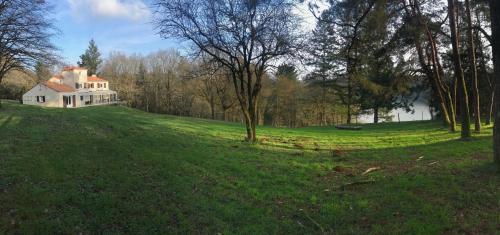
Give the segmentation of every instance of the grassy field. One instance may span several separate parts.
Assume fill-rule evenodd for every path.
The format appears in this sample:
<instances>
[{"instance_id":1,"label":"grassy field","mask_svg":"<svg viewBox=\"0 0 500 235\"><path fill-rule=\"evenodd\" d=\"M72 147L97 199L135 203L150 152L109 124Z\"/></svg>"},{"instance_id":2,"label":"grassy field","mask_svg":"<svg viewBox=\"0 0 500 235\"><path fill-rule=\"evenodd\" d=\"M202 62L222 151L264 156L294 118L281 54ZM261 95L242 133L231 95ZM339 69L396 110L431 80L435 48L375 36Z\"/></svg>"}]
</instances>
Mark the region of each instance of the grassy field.
<instances>
[{"instance_id":1,"label":"grassy field","mask_svg":"<svg viewBox=\"0 0 500 235\"><path fill-rule=\"evenodd\" d=\"M22 233L107 234L120 233L143 234L305 234L500 234L500 176L491 164L491 127L486 127L484 133L466 142L457 140L459 133L451 134L435 122L365 125L362 131L340 131L330 127L287 129L258 127L259 145L243 143L244 129L240 124L150 114L128 108L112 106L72 110L37 108L4 102L0 115L0 234ZM374 167L381 169L362 175L366 170Z\"/></svg>"}]
</instances>

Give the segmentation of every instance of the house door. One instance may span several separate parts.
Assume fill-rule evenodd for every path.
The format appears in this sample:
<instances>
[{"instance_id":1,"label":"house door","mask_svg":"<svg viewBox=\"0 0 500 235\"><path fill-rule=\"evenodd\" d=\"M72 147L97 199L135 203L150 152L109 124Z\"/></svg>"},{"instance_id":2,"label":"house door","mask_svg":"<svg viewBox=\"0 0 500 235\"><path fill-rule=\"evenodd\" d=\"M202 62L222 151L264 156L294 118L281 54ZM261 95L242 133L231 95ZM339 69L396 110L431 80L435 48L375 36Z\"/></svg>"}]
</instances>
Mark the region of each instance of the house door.
<instances>
[{"instance_id":1,"label":"house door","mask_svg":"<svg viewBox=\"0 0 500 235\"><path fill-rule=\"evenodd\" d=\"M63 106L64 108L71 107L75 107L74 97L73 95L73 100L71 96L63 96Z\"/></svg>"},{"instance_id":2,"label":"house door","mask_svg":"<svg viewBox=\"0 0 500 235\"><path fill-rule=\"evenodd\" d=\"M76 95L73 95L72 99L73 101L73 107L76 107Z\"/></svg>"},{"instance_id":3,"label":"house door","mask_svg":"<svg viewBox=\"0 0 500 235\"><path fill-rule=\"evenodd\" d=\"M66 108L67 107L69 102L68 99L70 97L64 96L63 97L63 107Z\"/></svg>"}]
</instances>

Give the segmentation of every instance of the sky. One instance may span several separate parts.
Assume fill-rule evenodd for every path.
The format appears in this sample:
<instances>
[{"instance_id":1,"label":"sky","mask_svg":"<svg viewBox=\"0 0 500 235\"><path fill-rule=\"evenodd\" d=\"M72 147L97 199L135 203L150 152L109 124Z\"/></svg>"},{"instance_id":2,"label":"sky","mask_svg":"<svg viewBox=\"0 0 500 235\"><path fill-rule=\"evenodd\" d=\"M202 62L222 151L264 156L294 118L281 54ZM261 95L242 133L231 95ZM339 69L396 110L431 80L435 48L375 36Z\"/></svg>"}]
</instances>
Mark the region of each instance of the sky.
<instances>
[{"instance_id":1,"label":"sky","mask_svg":"<svg viewBox=\"0 0 500 235\"><path fill-rule=\"evenodd\" d=\"M66 64L75 65L87 47L90 40L94 39L104 58L108 56L111 51L118 51L128 53L137 53L145 55L158 50L176 48L174 49L185 50L179 45L186 45L171 39L162 39L156 32L152 23L152 11L149 6L151 0L48 0L54 7L54 23L61 33L54 40L55 44L60 48L60 52ZM315 20L308 10L306 5L296 10L305 18L305 27L312 29L315 24Z\"/></svg>"},{"instance_id":2,"label":"sky","mask_svg":"<svg viewBox=\"0 0 500 235\"><path fill-rule=\"evenodd\" d=\"M176 48L180 49L179 44L173 40L162 39L154 30L154 26L150 23L152 14L147 2L143 0L49 0L54 6L54 23L61 33L54 38L54 42L59 49L65 63L75 65L87 47L90 40L94 38L104 58L108 56L111 51L118 51L128 53L136 53L145 54L162 49Z\"/></svg>"}]
</instances>

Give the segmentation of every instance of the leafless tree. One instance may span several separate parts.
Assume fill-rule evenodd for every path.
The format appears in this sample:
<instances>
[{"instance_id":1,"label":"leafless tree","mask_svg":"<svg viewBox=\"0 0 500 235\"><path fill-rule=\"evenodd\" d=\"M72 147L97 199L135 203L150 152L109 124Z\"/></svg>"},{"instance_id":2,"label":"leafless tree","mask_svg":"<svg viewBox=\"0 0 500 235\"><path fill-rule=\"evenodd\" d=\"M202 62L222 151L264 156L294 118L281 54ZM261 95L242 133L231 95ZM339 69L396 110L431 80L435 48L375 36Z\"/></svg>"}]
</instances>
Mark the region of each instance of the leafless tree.
<instances>
[{"instance_id":1,"label":"leafless tree","mask_svg":"<svg viewBox=\"0 0 500 235\"><path fill-rule=\"evenodd\" d=\"M229 70L246 125L247 135L247 141L256 142L256 127L258 120L258 97L263 85L262 79L268 69L275 61L288 55L292 55L297 44L301 40L298 32L300 21L294 10L295 4L294 0L154 0L155 12L155 24L161 36L167 38L175 38L193 43L195 51L206 54Z\"/></svg>"},{"instance_id":2,"label":"leafless tree","mask_svg":"<svg viewBox=\"0 0 500 235\"><path fill-rule=\"evenodd\" d=\"M35 67L36 63L42 61L50 64L57 59L56 54L57 49L50 41L51 38L57 31L53 25L52 20L47 17L51 11L51 6L44 1L36 0L0 0L0 84L7 73L12 70L23 70Z\"/></svg>"}]
</instances>

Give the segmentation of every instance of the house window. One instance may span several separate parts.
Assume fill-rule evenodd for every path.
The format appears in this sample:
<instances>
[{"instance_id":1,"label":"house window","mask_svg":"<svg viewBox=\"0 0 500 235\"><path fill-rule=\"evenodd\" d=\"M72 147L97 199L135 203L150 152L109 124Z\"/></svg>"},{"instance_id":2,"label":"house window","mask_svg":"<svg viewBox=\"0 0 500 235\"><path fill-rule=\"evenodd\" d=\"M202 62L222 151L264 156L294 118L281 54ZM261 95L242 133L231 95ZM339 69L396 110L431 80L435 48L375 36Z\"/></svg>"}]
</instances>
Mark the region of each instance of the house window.
<instances>
[{"instance_id":1,"label":"house window","mask_svg":"<svg viewBox=\"0 0 500 235\"><path fill-rule=\"evenodd\" d=\"M82 96L80 96L80 100L83 101L84 99L84 97Z\"/></svg>"},{"instance_id":2,"label":"house window","mask_svg":"<svg viewBox=\"0 0 500 235\"><path fill-rule=\"evenodd\" d=\"M75 83L75 88L78 89L79 89L79 84L77 83Z\"/></svg>"},{"instance_id":3,"label":"house window","mask_svg":"<svg viewBox=\"0 0 500 235\"><path fill-rule=\"evenodd\" d=\"M88 87L88 83L84 83L84 88L87 89Z\"/></svg>"},{"instance_id":4,"label":"house window","mask_svg":"<svg viewBox=\"0 0 500 235\"><path fill-rule=\"evenodd\" d=\"M108 83L104 83L104 88L106 88L106 84Z\"/></svg>"},{"instance_id":5,"label":"house window","mask_svg":"<svg viewBox=\"0 0 500 235\"><path fill-rule=\"evenodd\" d=\"M91 88L94 88L94 83L91 83Z\"/></svg>"},{"instance_id":6,"label":"house window","mask_svg":"<svg viewBox=\"0 0 500 235\"><path fill-rule=\"evenodd\" d=\"M45 101L45 96L37 96L37 102L40 103L44 103Z\"/></svg>"}]
</instances>

